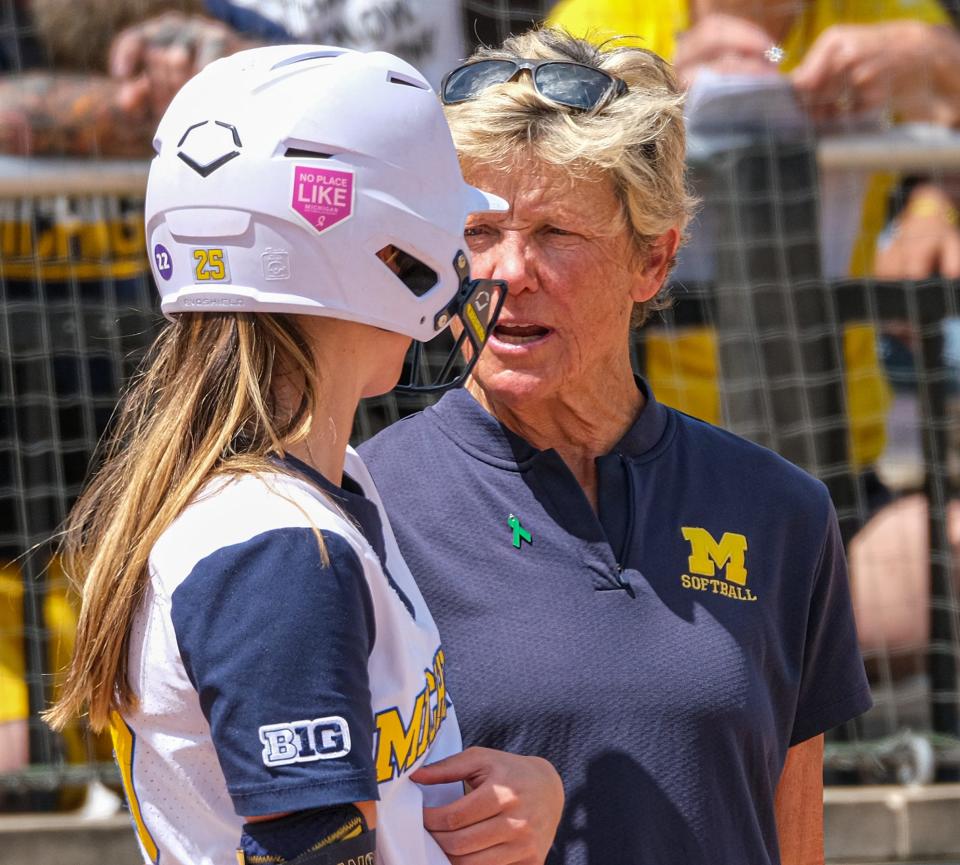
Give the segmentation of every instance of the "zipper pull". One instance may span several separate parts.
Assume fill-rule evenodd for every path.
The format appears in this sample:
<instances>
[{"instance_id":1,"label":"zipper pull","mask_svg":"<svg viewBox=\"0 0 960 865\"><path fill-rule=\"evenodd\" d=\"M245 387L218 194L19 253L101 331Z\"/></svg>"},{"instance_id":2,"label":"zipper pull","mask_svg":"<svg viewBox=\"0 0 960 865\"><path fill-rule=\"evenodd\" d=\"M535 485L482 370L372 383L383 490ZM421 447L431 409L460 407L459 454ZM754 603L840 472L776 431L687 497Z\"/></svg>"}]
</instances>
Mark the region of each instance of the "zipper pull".
<instances>
[{"instance_id":1,"label":"zipper pull","mask_svg":"<svg viewBox=\"0 0 960 865\"><path fill-rule=\"evenodd\" d=\"M636 593L631 583L623 578L623 566L617 561L616 566L617 571L616 578L618 586L629 594L631 598L636 598Z\"/></svg>"}]
</instances>

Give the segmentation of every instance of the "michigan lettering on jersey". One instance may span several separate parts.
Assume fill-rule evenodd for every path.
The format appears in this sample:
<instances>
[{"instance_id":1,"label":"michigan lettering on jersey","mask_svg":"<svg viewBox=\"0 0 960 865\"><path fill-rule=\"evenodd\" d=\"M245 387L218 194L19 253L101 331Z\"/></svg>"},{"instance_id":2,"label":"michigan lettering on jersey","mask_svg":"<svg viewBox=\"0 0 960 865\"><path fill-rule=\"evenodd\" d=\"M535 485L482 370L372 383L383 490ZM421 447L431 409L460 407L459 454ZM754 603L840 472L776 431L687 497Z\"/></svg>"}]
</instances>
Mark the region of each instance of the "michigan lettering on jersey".
<instances>
[{"instance_id":1,"label":"michigan lettering on jersey","mask_svg":"<svg viewBox=\"0 0 960 865\"><path fill-rule=\"evenodd\" d=\"M431 745L447 715L447 702L444 669L445 657L442 649L438 649L434 657L432 670L424 670L424 686L414 699L412 709L406 719L397 706L378 712L376 716L375 753L378 783L386 782L410 770Z\"/></svg>"},{"instance_id":2,"label":"michigan lettering on jersey","mask_svg":"<svg viewBox=\"0 0 960 865\"><path fill-rule=\"evenodd\" d=\"M688 558L688 572L681 575L682 588L695 591L708 592L741 601L752 602L758 599L747 586L747 571L745 560L748 545L747 538L742 534L725 532L718 542L705 528L683 526L681 530L683 537L690 545L690 554ZM724 572L722 579L717 576L718 569Z\"/></svg>"}]
</instances>

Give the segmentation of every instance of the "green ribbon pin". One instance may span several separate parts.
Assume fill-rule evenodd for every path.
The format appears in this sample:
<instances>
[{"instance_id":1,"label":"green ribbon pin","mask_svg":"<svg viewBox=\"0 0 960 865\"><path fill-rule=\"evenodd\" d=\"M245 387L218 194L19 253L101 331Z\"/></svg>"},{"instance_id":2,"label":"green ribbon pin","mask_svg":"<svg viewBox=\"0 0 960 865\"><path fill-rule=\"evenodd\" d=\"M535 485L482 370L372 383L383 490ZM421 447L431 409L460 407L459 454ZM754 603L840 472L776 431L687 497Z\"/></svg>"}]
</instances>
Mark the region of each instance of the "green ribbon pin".
<instances>
[{"instance_id":1,"label":"green ribbon pin","mask_svg":"<svg viewBox=\"0 0 960 865\"><path fill-rule=\"evenodd\" d=\"M532 537L529 531L522 527L519 520L514 514L510 514L507 521L513 532L513 547L520 549L522 541L526 541L528 544L532 544Z\"/></svg>"}]
</instances>

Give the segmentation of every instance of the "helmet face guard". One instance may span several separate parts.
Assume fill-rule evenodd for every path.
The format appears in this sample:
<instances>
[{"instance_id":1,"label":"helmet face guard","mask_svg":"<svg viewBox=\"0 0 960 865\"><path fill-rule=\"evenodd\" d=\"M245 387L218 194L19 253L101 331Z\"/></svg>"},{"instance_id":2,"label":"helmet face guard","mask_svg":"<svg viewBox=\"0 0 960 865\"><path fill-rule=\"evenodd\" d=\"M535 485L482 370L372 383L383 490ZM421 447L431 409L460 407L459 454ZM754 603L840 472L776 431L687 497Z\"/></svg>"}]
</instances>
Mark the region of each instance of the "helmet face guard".
<instances>
[{"instance_id":1,"label":"helmet face guard","mask_svg":"<svg viewBox=\"0 0 960 865\"><path fill-rule=\"evenodd\" d=\"M436 394L462 385L472 371L487 340L499 317L507 292L507 283L501 280L483 279L471 279L466 255L458 250L453 263L460 280L459 289L448 305L435 316L434 327L443 332L428 342L415 341L408 353L400 383L394 389L397 393L416 394Z\"/></svg>"}]
</instances>

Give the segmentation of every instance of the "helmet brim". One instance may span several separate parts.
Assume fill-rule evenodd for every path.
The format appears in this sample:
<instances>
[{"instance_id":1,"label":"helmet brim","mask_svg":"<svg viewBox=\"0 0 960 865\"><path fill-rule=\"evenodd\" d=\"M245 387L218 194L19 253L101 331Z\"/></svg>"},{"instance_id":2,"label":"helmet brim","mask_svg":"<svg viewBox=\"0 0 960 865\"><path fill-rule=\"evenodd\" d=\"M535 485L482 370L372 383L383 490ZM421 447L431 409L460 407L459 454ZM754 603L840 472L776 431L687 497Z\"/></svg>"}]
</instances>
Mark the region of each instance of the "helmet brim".
<instances>
[{"instance_id":1,"label":"helmet brim","mask_svg":"<svg viewBox=\"0 0 960 865\"><path fill-rule=\"evenodd\" d=\"M467 186L468 204L468 212L505 212L509 210L509 204L506 200L495 194L481 190L468 184Z\"/></svg>"}]
</instances>

